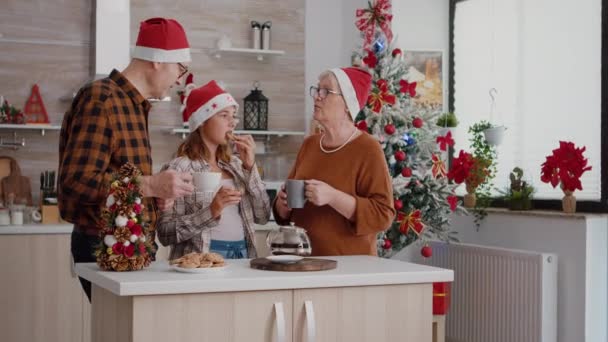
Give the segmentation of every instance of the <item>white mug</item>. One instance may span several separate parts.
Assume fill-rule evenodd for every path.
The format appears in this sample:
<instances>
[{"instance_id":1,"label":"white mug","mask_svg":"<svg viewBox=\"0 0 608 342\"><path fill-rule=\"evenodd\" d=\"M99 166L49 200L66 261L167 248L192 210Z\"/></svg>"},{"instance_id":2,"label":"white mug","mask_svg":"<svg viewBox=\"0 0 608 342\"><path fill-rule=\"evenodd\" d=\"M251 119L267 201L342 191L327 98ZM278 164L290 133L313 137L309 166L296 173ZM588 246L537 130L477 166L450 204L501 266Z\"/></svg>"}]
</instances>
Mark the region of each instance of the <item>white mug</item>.
<instances>
[{"instance_id":1,"label":"white mug","mask_svg":"<svg viewBox=\"0 0 608 342\"><path fill-rule=\"evenodd\" d=\"M193 178L193 184L198 192L215 192L220 188L221 182L222 172L211 172L205 171L203 172L195 172L192 174Z\"/></svg>"}]
</instances>

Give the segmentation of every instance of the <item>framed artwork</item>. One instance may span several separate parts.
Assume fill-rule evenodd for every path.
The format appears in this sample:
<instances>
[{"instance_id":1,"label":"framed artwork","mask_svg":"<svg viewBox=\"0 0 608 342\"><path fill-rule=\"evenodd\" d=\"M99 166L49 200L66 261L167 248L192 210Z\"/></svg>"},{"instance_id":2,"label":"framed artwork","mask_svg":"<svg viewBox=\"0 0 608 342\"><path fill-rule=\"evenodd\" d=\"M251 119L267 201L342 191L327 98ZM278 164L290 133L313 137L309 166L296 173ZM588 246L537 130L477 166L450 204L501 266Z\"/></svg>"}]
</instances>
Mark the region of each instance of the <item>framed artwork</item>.
<instances>
[{"instance_id":1,"label":"framed artwork","mask_svg":"<svg viewBox=\"0 0 608 342\"><path fill-rule=\"evenodd\" d=\"M414 104L425 107L443 111L444 105L444 83L443 52L435 50L406 50L404 53L404 61L406 65L408 73L407 74L408 82L417 82L416 91L417 96L413 100Z\"/></svg>"}]
</instances>

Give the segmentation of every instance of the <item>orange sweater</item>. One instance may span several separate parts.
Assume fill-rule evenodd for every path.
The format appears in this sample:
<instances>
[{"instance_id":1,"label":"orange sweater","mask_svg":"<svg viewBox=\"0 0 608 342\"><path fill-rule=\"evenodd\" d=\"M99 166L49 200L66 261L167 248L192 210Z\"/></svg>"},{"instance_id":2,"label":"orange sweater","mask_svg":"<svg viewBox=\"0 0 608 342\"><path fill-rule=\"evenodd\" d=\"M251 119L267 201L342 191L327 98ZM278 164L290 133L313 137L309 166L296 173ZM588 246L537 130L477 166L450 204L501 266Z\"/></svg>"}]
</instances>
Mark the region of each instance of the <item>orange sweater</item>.
<instances>
[{"instance_id":1,"label":"orange sweater","mask_svg":"<svg viewBox=\"0 0 608 342\"><path fill-rule=\"evenodd\" d=\"M321 151L319 145L321 135L314 135L306 139L301 147L294 165L289 175L288 179L319 180L356 198L356 211L352 222L328 205L319 207L307 202L304 208L292 210L291 219L281 220L275 212L278 224L288 224L290 220L297 226L305 228L311 240L312 254L317 256L338 255L353 255L358 254L377 255L376 242L376 235L390 226L394 217L392 185L383 152L377 141L365 132L337 152L327 154Z\"/></svg>"}]
</instances>

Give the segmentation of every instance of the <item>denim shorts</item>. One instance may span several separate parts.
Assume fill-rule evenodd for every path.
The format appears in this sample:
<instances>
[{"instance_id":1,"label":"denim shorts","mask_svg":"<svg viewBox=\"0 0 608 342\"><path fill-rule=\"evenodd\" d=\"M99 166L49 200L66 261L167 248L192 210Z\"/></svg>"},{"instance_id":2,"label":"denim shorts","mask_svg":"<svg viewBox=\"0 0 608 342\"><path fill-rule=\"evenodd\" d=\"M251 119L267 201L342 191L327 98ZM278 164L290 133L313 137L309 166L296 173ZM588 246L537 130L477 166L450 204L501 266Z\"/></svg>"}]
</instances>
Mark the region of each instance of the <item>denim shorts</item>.
<instances>
[{"instance_id":1,"label":"denim shorts","mask_svg":"<svg viewBox=\"0 0 608 342\"><path fill-rule=\"evenodd\" d=\"M235 241L211 240L210 247L210 251L217 253L221 255L226 259L238 259L247 258L248 255L247 250L247 245L245 240Z\"/></svg>"}]
</instances>

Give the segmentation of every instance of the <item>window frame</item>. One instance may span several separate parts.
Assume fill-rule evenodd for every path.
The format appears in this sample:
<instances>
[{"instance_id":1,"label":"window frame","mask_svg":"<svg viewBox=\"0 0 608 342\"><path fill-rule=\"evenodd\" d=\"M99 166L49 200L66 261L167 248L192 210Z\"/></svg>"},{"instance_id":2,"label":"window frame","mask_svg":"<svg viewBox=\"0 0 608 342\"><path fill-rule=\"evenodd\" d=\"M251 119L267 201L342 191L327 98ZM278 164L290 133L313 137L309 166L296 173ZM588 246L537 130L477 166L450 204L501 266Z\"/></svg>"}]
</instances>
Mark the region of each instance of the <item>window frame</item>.
<instances>
[{"instance_id":1,"label":"window frame","mask_svg":"<svg viewBox=\"0 0 608 342\"><path fill-rule=\"evenodd\" d=\"M599 201L577 201L577 212L602 213L608 213L608 0L602 0L601 19L601 116L600 132L601 138L601 158L600 162L601 168L601 184L600 186L601 196ZM454 112L454 94L455 90L454 71L454 24L455 12L457 3L466 1L468 0L449 0L449 31L448 82L448 105L449 111ZM532 204L534 209L547 210L562 210L562 202L558 199L533 199ZM504 208L508 207L508 203L504 200L500 198L495 198L490 207L495 207ZM451 163L453 151L451 149L449 158Z\"/></svg>"}]
</instances>

